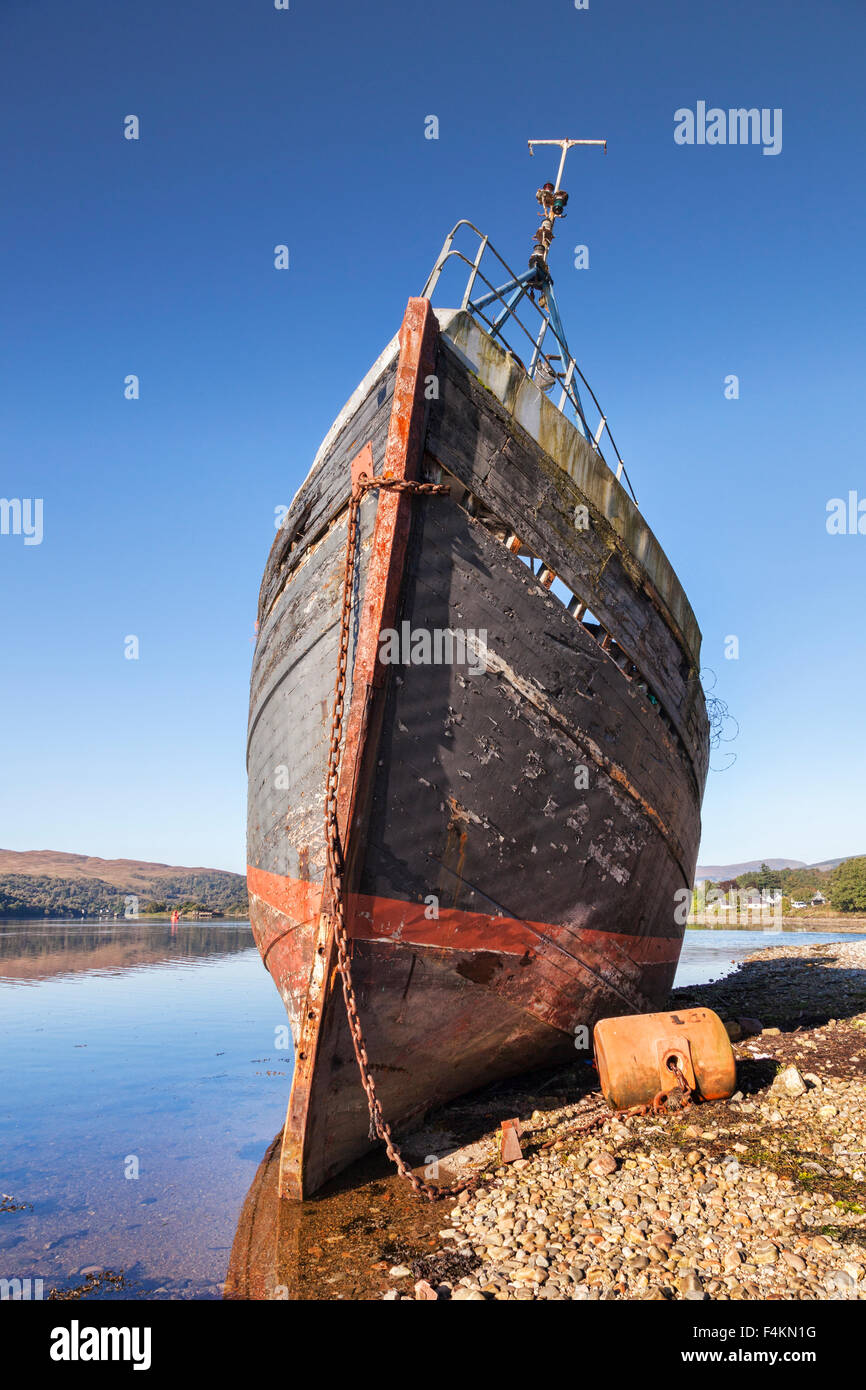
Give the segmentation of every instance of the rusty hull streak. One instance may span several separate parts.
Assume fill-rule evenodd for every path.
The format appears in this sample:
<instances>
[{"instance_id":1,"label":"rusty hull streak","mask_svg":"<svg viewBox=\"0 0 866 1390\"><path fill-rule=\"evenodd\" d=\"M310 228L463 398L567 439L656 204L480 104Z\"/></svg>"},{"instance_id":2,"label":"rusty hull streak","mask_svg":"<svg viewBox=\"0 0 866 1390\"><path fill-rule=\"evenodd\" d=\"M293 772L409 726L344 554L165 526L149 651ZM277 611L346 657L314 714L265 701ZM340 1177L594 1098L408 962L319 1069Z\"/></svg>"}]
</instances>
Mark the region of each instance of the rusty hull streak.
<instances>
[{"instance_id":1,"label":"rusty hull streak","mask_svg":"<svg viewBox=\"0 0 866 1390\"><path fill-rule=\"evenodd\" d=\"M356 647L338 793L338 817L346 867L345 881L349 892L359 870L358 857L370 795L384 707L383 692L388 671L378 659L381 630L395 623L413 514L411 494L386 491L378 495L377 512ZM328 1007L342 1007L341 984L336 977L336 950L328 904L322 900L310 986L300 1019L300 1035L280 1161L280 1196L300 1200L304 1195L304 1156L309 1135L309 1107L313 1079L318 1061L324 1014ZM439 327L428 300L417 298L408 301L399 337L400 349L382 475L410 480L418 477L422 460L426 419L423 379L434 370ZM352 462L349 482L372 467L372 450L368 443Z\"/></svg>"}]
</instances>

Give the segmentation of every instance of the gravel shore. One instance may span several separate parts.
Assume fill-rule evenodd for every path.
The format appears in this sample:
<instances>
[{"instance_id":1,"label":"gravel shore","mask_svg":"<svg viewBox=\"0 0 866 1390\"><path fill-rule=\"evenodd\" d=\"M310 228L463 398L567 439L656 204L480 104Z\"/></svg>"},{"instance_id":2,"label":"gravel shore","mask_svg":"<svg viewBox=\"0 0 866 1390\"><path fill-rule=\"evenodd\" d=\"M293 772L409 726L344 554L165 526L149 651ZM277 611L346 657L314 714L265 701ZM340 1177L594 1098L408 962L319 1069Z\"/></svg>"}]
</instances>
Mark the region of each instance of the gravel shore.
<instances>
[{"instance_id":1,"label":"gravel shore","mask_svg":"<svg viewBox=\"0 0 866 1390\"><path fill-rule=\"evenodd\" d=\"M489 1172L477 1189L439 1207L438 1248L388 1270L388 1299L521 1300L676 1299L866 1299L866 942L786 946L754 952L734 974L717 983L675 992L670 1007L713 1007L729 1025L738 1062L738 1091L730 1102L703 1104L670 1116L609 1117L601 1128L580 1135L579 1120L599 1099L577 1088L578 1068L562 1074L561 1092L522 1116L524 1158Z\"/></svg>"}]
</instances>

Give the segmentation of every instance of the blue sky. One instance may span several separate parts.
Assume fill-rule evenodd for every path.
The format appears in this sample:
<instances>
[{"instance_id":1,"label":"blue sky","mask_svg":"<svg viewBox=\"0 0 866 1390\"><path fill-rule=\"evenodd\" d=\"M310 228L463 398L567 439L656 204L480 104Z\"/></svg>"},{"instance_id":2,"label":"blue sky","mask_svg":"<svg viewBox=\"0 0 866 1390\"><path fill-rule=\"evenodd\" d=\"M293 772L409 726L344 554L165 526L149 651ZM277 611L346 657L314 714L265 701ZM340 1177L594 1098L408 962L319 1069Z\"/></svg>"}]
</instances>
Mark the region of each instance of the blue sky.
<instances>
[{"instance_id":1,"label":"blue sky","mask_svg":"<svg viewBox=\"0 0 866 1390\"><path fill-rule=\"evenodd\" d=\"M159 0L139 5L3 2L0 13L2 156L2 496L45 499L42 544L0 535L3 653L0 845L244 868L246 704L258 586L279 505L289 503L334 415L397 327L407 298L419 291L449 227L462 215L482 226L512 263L524 264L537 221L534 190L556 167L526 152L528 137L607 137L610 150L572 153L565 183L573 196L550 259L572 348L609 413L643 511L679 572L704 632L704 661L739 723L735 765L709 776L701 861L726 862L766 855L808 860L866 851L863 618L866 535L827 535L827 500L866 490L863 443L863 6L857 1L715 4L553 0L439 0L439 4L293 0L287 13L265 0ZM783 109L783 151L674 144L674 111L697 105ZM275 244L290 246L291 269L274 270ZM589 270L573 269L573 245L590 247ZM140 140L122 138L126 115L139 115ZM140 377L140 400L123 399L128 373ZM140 659L124 659L124 638L138 636ZM423 138L428 114L439 116L439 140ZM724 398L727 375L739 376L740 399ZM725 660L725 637L739 637L739 659Z\"/></svg>"}]
</instances>

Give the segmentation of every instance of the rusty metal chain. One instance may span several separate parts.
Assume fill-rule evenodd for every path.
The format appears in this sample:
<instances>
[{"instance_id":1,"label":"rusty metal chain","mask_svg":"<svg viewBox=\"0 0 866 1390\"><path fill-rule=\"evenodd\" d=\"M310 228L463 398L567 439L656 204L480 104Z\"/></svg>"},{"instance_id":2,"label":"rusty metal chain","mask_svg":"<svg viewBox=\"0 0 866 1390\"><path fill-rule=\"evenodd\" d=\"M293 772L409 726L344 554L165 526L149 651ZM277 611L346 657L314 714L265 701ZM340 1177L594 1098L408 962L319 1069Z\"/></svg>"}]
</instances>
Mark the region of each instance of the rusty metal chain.
<instances>
[{"instance_id":1,"label":"rusty metal chain","mask_svg":"<svg viewBox=\"0 0 866 1390\"><path fill-rule=\"evenodd\" d=\"M603 1097L599 1099L588 1097L590 1101L590 1107L577 1114L561 1131L556 1133L552 1138L541 1145L539 1151L547 1150L562 1140L588 1134L616 1116Z\"/></svg>"},{"instance_id":2,"label":"rusty metal chain","mask_svg":"<svg viewBox=\"0 0 866 1390\"><path fill-rule=\"evenodd\" d=\"M335 687L325 797L326 890L330 885L332 900L332 923L347 1017L355 1055L369 1107L371 1138L378 1137L384 1141L388 1156L400 1175L408 1181L416 1192L431 1201L459 1193L478 1179L470 1179L449 1188L437 1188L423 1181L412 1172L394 1141L380 1105L366 1049L353 982L347 935L343 856L338 823L338 795L345 696L348 676L348 658L354 563L360 505L366 492L376 488L430 495L447 495L450 491L449 486L384 477L371 477L361 474L353 487L349 506L337 676Z\"/></svg>"},{"instance_id":3,"label":"rusty metal chain","mask_svg":"<svg viewBox=\"0 0 866 1390\"><path fill-rule=\"evenodd\" d=\"M680 1064L676 1061L672 1061L671 1068L676 1076L681 1094L681 1098L679 1104L679 1109L683 1110L692 1104L695 1094L693 1089L688 1081Z\"/></svg>"},{"instance_id":4,"label":"rusty metal chain","mask_svg":"<svg viewBox=\"0 0 866 1390\"><path fill-rule=\"evenodd\" d=\"M696 1094L685 1075L679 1063L673 1059L669 1065L677 1080L678 1085L676 1091L668 1091L660 1090L654 1097L651 1103L635 1105L620 1113L627 1115L643 1115L650 1113L657 1114L663 1110L670 1113L670 1100L675 1094L679 1094L679 1100L675 1108L680 1111L684 1110L692 1104Z\"/></svg>"},{"instance_id":5,"label":"rusty metal chain","mask_svg":"<svg viewBox=\"0 0 866 1390\"><path fill-rule=\"evenodd\" d=\"M577 1115L564 1131L542 1145L541 1149L547 1149L562 1138L572 1137L576 1134L585 1135L612 1119L650 1114L658 1114L663 1111L670 1113L670 1101L676 1094L679 1098L674 1109L682 1112L693 1103L696 1093L690 1084L679 1063L674 1060L669 1064L678 1082L676 1091L659 1091L649 1103L638 1104L621 1111L613 1111L602 1097L581 1114Z\"/></svg>"}]
</instances>

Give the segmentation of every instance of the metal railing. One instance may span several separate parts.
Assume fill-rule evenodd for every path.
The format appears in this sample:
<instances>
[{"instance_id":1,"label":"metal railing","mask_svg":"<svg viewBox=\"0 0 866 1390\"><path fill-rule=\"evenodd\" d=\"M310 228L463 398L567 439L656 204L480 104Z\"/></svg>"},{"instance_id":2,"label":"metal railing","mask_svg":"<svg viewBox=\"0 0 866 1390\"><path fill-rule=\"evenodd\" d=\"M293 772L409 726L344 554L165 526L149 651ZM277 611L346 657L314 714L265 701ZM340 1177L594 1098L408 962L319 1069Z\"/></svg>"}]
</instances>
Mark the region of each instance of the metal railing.
<instances>
[{"instance_id":1,"label":"metal railing","mask_svg":"<svg viewBox=\"0 0 866 1390\"><path fill-rule=\"evenodd\" d=\"M569 411L592 449L619 480L624 479L633 500L637 501L630 479L599 401L568 348L552 289L552 281L540 277L536 267L517 275L483 233L468 220L462 219L451 230L421 293L423 298L432 298L444 269L451 262L463 263L469 271L460 306L474 317L494 339L498 338L540 390L548 394L559 384L558 410L568 416ZM529 346L529 364L525 364L504 331L506 324L514 325L525 338ZM477 248L471 256L453 244L464 226L479 239ZM578 382L582 384L598 416L593 426L587 416ZM527 326L516 312L517 305L531 304L534 330ZM510 278L503 284L495 285L485 272L494 273L493 260ZM606 435L616 460L615 467L609 463L600 444ZM548 335L552 335L554 351L547 350ZM479 281L487 289L475 295ZM492 319L485 310L496 311Z\"/></svg>"}]
</instances>

